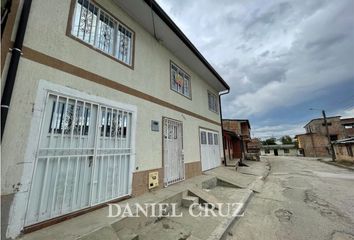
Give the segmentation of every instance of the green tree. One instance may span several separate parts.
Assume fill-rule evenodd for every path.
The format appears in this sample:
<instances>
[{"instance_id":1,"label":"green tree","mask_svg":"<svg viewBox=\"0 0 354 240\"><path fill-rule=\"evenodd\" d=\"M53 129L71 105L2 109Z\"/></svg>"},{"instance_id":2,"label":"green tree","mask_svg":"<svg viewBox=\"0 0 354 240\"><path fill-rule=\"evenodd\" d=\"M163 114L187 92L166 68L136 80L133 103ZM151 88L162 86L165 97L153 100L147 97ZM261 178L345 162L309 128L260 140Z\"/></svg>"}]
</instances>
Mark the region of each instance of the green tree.
<instances>
[{"instance_id":1,"label":"green tree","mask_svg":"<svg viewBox=\"0 0 354 240\"><path fill-rule=\"evenodd\" d=\"M265 145L277 145L276 142L276 138L272 138L274 137L270 138L269 138L264 141L262 141L262 144Z\"/></svg>"},{"instance_id":2,"label":"green tree","mask_svg":"<svg viewBox=\"0 0 354 240\"><path fill-rule=\"evenodd\" d=\"M286 145L284 144L293 144L293 140L292 139L289 135L284 135L286 136L281 137L281 139L280 139L282 143L282 144Z\"/></svg>"}]
</instances>

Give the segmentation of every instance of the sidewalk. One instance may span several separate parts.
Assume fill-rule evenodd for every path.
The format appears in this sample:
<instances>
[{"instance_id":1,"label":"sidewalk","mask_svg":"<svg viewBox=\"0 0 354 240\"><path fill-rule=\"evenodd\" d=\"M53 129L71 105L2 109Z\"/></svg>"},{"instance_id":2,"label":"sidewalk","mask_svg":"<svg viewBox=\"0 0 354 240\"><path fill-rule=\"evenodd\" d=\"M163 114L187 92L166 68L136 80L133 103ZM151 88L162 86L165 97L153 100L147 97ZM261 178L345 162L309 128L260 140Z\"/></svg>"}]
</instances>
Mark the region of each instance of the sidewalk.
<instances>
[{"instance_id":1,"label":"sidewalk","mask_svg":"<svg viewBox=\"0 0 354 240\"><path fill-rule=\"evenodd\" d=\"M125 206L127 203L132 206L136 203L177 203L178 207L178 213L183 213L183 217L179 218L171 218L167 217L159 218L147 218L143 217L133 218L121 218L123 217L111 218L107 217L108 213L108 206L94 211L28 234L23 235L20 239L25 240L42 240L47 239L58 240L81 239L79 240L107 239L133 240L156 239L220 239L225 233L236 217L232 216L222 217L223 216L211 217L193 217L188 214L188 210L183 203L186 199L208 204L221 203L242 203L243 207L237 210L239 214L242 213L253 194L261 189L263 181L269 172L269 167L267 161L263 160L259 162L244 161L250 167L238 167L237 171L232 167L219 167L206 172L203 175L195 177L159 190L150 192L143 195L120 202L119 206Z\"/></svg>"}]
</instances>

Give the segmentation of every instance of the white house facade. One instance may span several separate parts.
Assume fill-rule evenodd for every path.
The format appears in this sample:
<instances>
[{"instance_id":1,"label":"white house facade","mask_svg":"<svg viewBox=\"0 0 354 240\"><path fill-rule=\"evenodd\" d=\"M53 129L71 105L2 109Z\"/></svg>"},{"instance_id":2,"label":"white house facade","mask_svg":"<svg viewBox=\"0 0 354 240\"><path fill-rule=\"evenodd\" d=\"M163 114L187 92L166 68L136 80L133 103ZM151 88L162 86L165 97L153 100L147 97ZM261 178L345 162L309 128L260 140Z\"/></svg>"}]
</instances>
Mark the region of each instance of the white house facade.
<instances>
[{"instance_id":1,"label":"white house facade","mask_svg":"<svg viewBox=\"0 0 354 240\"><path fill-rule=\"evenodd\" d=\"M1 182L2 207L6 209L2 214L3 237L13 238L26 231L58 218L103 205L107 202L137 196L149 190L148 174L158 172L159 187L163 187L200 174L205 171L220 165L223 158L219 100L219 94L228 91L229 87L171 20L154 1L142 0L67 0L59 1L37 0L31 4L23 45L2 139ZM16 36L24 0L14 0L12 6L13 10L6 26L7 33L2 40L4 47L11 48ZM6 84L12 53L2 48L2 87Z\"/></svg>"}]
</instances>

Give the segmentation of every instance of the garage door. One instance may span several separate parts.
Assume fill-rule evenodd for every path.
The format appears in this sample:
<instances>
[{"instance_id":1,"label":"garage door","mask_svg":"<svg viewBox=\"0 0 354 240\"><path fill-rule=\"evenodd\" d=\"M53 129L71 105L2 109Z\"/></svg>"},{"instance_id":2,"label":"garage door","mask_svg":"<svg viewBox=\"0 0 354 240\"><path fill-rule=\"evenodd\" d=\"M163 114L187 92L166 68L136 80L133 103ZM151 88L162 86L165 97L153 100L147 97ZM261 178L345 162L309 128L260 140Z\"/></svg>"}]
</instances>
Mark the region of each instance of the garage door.
<instances>
[{"instance_id":1,"label":"garage door","mask_svg":"<svg viewBox=\"0 0 354 240\"><path fill-rule=\"evenodd\" d=\"M202 167L202 171L205 171L216 167L220 165L221 161L220 160L219 136L218 132L213 131L204 129L200 129L200 145L201 155Z\"/></svg>"},{"instance_id":2,"label":"garage door","mask_svg":"<svg viewBox=\"0 0 354 240\"><path fill-rule=\"evenodd\" d=\"M39 144L26 215L25 225L27 226L56 217L118 198L129 195L131 190L131 159L132 149L131 138L132 112L110 106L57 94L48 93L41 129Z\"/></svg>"}]
</instances>

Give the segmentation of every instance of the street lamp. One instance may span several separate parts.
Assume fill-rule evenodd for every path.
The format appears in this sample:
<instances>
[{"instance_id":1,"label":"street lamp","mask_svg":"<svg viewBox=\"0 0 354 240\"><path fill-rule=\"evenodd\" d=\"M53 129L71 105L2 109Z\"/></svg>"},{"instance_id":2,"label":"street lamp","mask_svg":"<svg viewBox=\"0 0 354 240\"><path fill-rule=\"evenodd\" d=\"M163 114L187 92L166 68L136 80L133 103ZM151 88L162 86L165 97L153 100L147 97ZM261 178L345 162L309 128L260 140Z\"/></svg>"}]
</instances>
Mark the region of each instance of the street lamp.
<instances>
[{"instance_id":1,"label":"street lamp","mask_svg":"<svg viewBox=\"0 0 354 240\"><path fill-rule=\"evenodd\" d=\"M330 149L331 153L332 160L333 162L335 161L335 157L334 148L330 138L328 126L325 110L321 109L323 117L326 130L326 134L327 136ZM321 110L319 109L311 108L308 110Z\"/></svg>"}]
</instances>

